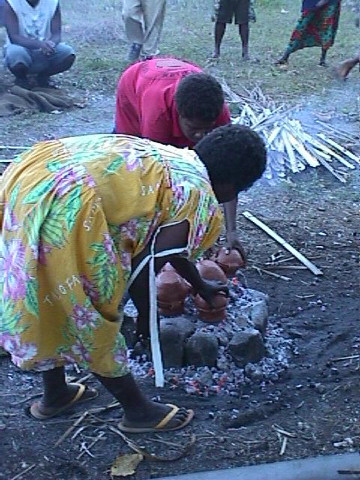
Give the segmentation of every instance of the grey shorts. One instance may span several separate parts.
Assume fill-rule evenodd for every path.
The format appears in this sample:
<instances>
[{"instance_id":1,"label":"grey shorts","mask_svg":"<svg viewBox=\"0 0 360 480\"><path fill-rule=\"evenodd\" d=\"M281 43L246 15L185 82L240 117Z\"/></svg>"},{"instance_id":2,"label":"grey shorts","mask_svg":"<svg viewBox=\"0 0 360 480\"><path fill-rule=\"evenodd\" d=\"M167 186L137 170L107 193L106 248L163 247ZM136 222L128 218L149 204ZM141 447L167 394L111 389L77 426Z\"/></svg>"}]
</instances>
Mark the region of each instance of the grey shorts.
<instances>
[{"instance_id":1,"label":"grey shorts","mask_svg":"<svg viewBox=\"0 0 360 480\"><path fill-rule=\"evenodd\" d=\"M232 23L233 18L235 18L235 24L241 25L249 22L249 12L250 0L220 0L219 8L217 14L216 21L220 23Z\"/></svg>"},{"instance_id":2,"label":"grey shorts","mask_svg":"<svg viewBox=\"0 0 360 480\"><path fill-rule=\"evenodd\" d=\"M46 55L40 50L31 50L15 44L10 44L4 49L5 63L9 69L19 63L22 63L28 67L30 73L37 74L59 65L70 55L74 54L72 47L64 43L59 43L55 48L54 54Z\"/></svg>"}]
</instances>

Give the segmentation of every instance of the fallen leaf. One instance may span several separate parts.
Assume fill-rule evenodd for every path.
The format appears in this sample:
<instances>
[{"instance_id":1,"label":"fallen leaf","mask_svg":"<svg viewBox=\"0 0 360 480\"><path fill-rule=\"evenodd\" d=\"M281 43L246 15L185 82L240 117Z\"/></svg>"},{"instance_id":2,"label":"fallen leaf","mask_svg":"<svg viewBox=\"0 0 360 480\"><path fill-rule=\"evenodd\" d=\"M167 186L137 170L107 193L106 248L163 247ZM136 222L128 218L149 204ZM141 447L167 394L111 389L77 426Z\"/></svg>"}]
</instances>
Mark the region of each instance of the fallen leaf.
<instances>
[{"instance_id":1,"label":"fallen leaf","mask_svg":"<svg viewBox=\"0 0 360 480\"><path fill-rule=\"evenodd\" d=\"M140 454L125 454L117 457L114 462L111 468L111 476L118 476L123 477L133 475L135 472L137 467L144 457Z\"/></svg>"}]
</instances>

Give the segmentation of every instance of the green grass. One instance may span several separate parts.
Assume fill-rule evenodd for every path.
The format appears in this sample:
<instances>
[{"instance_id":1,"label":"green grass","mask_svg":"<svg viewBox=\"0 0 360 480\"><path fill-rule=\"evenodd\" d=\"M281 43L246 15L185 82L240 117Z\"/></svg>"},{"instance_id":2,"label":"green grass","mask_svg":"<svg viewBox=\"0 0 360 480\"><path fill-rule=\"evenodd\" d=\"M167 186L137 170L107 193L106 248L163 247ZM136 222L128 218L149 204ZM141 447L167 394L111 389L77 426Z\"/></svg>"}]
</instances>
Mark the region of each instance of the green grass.
<instances>
[{"instance_id":1,"label":"green grass","mask_svg":"<svg viewBox=\"0 0 360 480\"><path fill-rule=\"evenodd\" d=\"M289 69L283 70L274 66L274 62L282 53L299 16L300 0L257 0L257 24L251 24L251 49L252 61L243 63L240 57L241 51L237 28L233 25L228 26L222 46L222 57L218 64L209 65L207 60L213 49L213 31L214 25L211 21L212 0L168 0L166 19L160 47L163 54L170 54L194 61L221 78L225 79L234 90L260 85L265 92L277 100L295 100L302 96L316 93L326 94L332 83L332 71L318 66L320 48L306 49L291 55ZM73 68L64 78L83 88L105 91L113 91L119 75L126 65L125 58L127 46L124 40L121 16L121 6L117 0L69 0L63 4L64 39L73 45L77 51L77 61ZM359 31L354 24L354 15L349 8L343 8L339 31L335 45L330 51L328 59L331 67L357 51Z\"/></svg>"}]
</instances>

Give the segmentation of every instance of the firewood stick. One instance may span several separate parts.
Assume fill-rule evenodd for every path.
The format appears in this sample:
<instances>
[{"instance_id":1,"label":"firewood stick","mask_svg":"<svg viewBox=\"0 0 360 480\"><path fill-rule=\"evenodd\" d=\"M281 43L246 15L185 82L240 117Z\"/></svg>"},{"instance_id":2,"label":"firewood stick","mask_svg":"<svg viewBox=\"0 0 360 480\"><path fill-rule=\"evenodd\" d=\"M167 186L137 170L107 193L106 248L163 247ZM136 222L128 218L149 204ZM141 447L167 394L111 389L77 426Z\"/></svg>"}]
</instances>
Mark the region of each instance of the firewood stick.
<instances>
[{"instance_id":1,"label":"firewood stick","mask_svg":"<svg viewBox=\"0 0 360 480\"><path fill-rule=\"evenodd\" d=\"M253 223L275 240L293 255L311 271L315 275L323 275L323 272L311 262L306 257L293 247L284 239L264 223L257 218L248 211L244 211L243 216Z\"/></svg>"}]
</instances>

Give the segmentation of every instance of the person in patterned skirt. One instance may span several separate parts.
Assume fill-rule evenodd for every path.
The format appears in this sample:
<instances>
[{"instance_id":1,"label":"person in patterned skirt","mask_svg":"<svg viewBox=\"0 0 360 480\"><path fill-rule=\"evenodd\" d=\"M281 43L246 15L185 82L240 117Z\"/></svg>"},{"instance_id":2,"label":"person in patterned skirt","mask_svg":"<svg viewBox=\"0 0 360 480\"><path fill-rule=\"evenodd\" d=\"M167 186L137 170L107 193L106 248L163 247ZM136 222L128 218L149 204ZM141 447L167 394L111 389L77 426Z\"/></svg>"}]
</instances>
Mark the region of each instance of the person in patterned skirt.
<instances>
[{"instance_id":1,"label":"person in patterned skirt","mask_svg":"<svg viewBox=\"0 0 360 480\"><path fill-rule=\"evenodd\" d=\"M341 4L341 0L302 0L302 14L294 31L291 36L289 44L281 58L275 63L279 65L287 64L289 58L291 54L298 50L308 47L321 46L320 66L326 66L326 56L329 49L334 43L335 37L337 32L340 14Z\"/></svg>"},{"instance_id":2,"label":"person in patterned skirt","mask_svg":"<svg viewBox=\"0 0 360 480\"><path fill-rule=\"evenodd\" d=\"M227 125L214 130L202 139L192 151L123 135L88 135L38 143L13 161L4 174L0 186L0 346L10 353L13 363L22 369L43 372L44 397L30 406L30 414L37 419L46 419L60 414L78 402L95 398L97 391L80 384L66 382L64 365L74 363L91 371L122 405L125 414L119 428L125 431L137 432L181 429L193 418L192 410L153 402L145 398L129 371L125 341L120 331L122 314L118 310L127 289L138 311L137 332L140 338L153 340L151 325L157 329L155 275L168 260L210 305L215 295L226 290L226 286L202 280L193 262L216 241L222 225L222 216L219 203L234 199L239 191L249 188L264 172L267 152L260 136L246 127Z\"/></svg>"}]
</instances>

